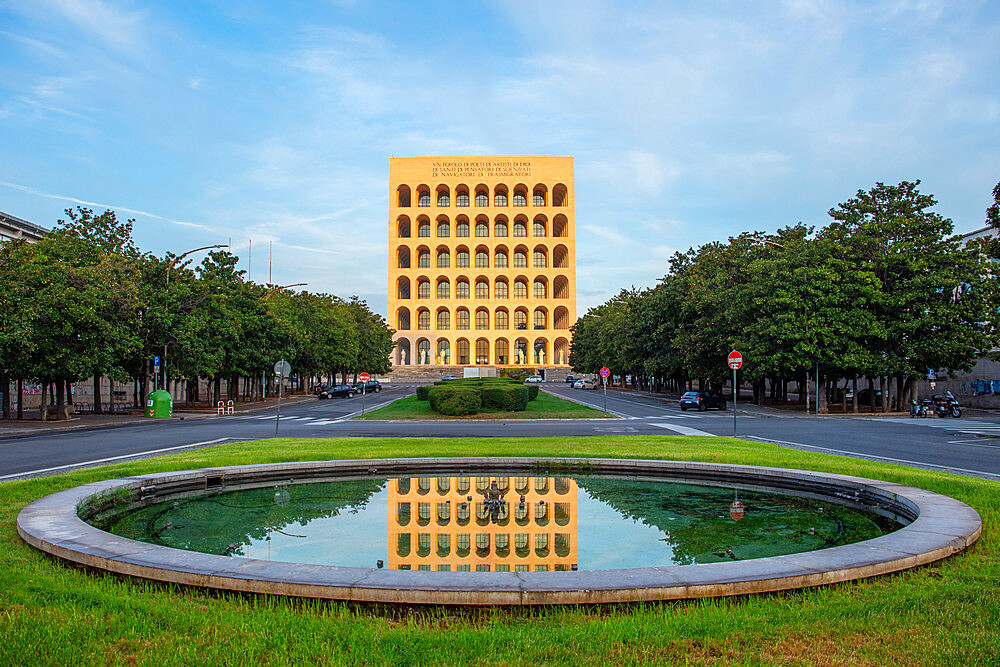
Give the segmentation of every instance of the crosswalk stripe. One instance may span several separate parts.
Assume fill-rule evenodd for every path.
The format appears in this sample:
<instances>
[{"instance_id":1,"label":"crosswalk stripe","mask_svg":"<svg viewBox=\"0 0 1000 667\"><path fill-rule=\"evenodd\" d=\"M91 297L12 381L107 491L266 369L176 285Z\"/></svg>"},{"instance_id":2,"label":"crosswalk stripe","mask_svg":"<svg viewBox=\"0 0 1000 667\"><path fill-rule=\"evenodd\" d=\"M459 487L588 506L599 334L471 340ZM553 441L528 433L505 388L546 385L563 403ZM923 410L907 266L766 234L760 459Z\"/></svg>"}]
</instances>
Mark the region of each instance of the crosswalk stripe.
<instances>
[{"instance_id":1,"label":"crosswalk stripe","mask_svg":"<svg viewBox=\"0 0 1000 667\"><path fill-rule=\"evenodd\" d=\"M674 424L660 423L653 423L650 425L654 426L675 432L682 435L697 436L712 436L713 434L696 429Z\"/></svg>"}]
</instances>

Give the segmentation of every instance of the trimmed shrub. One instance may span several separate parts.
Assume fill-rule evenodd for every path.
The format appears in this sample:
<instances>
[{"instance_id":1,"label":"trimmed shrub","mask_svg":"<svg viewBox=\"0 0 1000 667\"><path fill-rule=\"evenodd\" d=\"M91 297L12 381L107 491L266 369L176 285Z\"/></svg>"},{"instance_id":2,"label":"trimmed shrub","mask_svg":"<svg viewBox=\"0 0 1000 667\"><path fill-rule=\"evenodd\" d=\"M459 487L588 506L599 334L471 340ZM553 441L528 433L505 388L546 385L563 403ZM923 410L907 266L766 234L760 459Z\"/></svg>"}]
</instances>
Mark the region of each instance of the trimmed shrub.
<instances>
[{"instance_id":1,"label":"trimmed shrub","mask_svg":"<svg viewBox=\"0 0 1000 667\"><path fill-rule=\"evenodd\" d=\"M520 411L526 409L528 400L528 388L523 386L501 386L497 387L484 387L481 391L483 408L501 411Z\"/></svg>"},{"instance_id":2,"label":"trimmed shrub","mask_svg":"<svg viewBox=\"0 0 1000 667\"><path fill-rule=\"evenodd\" d=\"M418 400L429 400L429 392L432 387L424 385L416 387L416 396Z\"/></svg>"},{"instance_id":3,"label":"trimmed shrub","mask_svg":"<svg viewBox=\"0 0 1000 667\"><path fill-rule=\"evenodd\" d=\"M526 389L528 393L528 401L532 401L538 398L539 391L539 387L534 384L529 385L521 385Z\"/></svg>"},{"instance_id":4,"label":"trimmed shrub","mask_svg":"<svg viewBox=\"0 0 1000 667\"><path fill-rule=\"evenodd\" d=\"M480 392L474 388L444 387L435 387L428 392L431 409L440 414L455 416L477 414L482 404Z\"/></svg>"}]
</instances>

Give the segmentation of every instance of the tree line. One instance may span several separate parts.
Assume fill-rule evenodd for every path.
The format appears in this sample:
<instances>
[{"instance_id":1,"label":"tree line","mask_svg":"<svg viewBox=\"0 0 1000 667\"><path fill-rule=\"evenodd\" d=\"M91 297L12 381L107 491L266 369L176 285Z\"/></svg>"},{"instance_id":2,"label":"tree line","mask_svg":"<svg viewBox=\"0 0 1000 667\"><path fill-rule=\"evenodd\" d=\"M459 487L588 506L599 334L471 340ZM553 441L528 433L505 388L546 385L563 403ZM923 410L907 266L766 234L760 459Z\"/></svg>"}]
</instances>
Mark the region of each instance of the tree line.
<instances>
[{"instance_id":1,"label":"tree line","mask_svg":"<svg viewBox=\"0 0 1000 667\"><path fill-rule=\"evenodd\" d=\"M928 368L950 373L970 371L978 355L996 348L999 240L991 238L964 243L954 235L952 221L931 210L937 200L918 190L919 181L893 185L878 184L829 210L830 223L818 229L800 224L784 227L775 233L749 232L673 255L666 274L653 289L626 290L588 312L574 325L570 362L576 371L593 372L604 366L650 390L719 389L732 376L725 359L733 348L744 354L740 381L752 384L755 402L788 400L790 383L802 401L807 382L820 381L819 410L827 410L827 400L843 402L843 409L858 411L859 381L868 383L868 403L884 410L896 402L915 396L915 382L927 378ZM1000 183L993 192L995 202L987 211L987 224L1000 230Z\"/></svg>"},{"instance_id":2,"label":"tree line","mask_svg":"<svg viewBox=\"0 0 1000 667\"><path fill-rule=\"evenodd\" d=\"M133 220L120 221L112 210L97 215L90 208L66 209L67 218L39 242L11 241L0 246L0 388L4 387L3 417L10 419L10 402L5 394L11 380L41 382L44 411L47 387L55 396L56 414L65 417L71 404L70 383L93 377L95 386L95 412L100 412L100 379L106 375L120 382L135 381L134 398L142 404L148 385L162 386L153 373L153 355L164 355L166 379L187 384L188 401L200 400L198 378L209 378L210 401L222 400L222 380L227 380L226 398L258 399L266 395L276 359L286 358L299 377L300 386L312 377L388 372L393 335L383 319L356 297L346 300L327 294L289 291L249 281L232 253L214 249L197 266L169 252L162 258L140 250L132 238Z\"/></svg>"}]
</instances>

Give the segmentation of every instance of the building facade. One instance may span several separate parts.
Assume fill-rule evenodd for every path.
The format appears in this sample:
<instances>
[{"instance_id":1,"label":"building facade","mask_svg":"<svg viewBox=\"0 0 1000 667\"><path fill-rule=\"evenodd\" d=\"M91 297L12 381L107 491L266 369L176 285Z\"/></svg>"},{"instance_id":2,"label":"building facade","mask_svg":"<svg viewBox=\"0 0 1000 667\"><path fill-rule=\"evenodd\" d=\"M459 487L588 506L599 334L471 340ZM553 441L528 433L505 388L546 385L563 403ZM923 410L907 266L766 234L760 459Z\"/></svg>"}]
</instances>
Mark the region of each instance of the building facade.
<instances>
[{"instance_id":1,"label":"building facade","mask_svg":"<svg viewBox=\"0 0 1000 667\"><path fill-rule=\"evenodd\" d=\"M576 320L574 168L573 157L527 156L444 156L390 158L388 318L396 332L393 367L419 366L568 367L571 326Z\"/></svg>"},{"instance_id":2,"label":"building facade","mask_svg":"<svg viewBox=\"0 0 1000 667\"><path fill-rule=\"evenodd\" d=\"M539 571L567 571L576 569L578 487L573 479L554 477L434 477L390 479L388 490L388 568L406 570L504 572Z\"/></svg>"},{"instance_id":3,"label":"building facade","mask_svg":"<svg viewBox=\"0 0 1000 667\"><path fill-rule=\"evenodd\" d=\"M18 240L24 239L30 243L41 240L50 231L39 226L6 213L0 211L0 243L7 241Z\"/></svg>"}]
</instances>

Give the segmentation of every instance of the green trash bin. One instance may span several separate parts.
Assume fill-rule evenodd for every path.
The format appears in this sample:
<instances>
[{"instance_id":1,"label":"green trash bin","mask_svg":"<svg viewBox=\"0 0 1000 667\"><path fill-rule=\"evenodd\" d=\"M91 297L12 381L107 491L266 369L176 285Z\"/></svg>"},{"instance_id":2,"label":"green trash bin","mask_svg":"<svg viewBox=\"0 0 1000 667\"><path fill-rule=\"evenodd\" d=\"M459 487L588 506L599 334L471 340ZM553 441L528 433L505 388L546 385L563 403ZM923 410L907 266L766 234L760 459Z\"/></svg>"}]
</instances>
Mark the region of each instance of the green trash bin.
<instances>
[{"instance_id":1,"label":"green trash bin","mask_svg":"<svg viewBox=\"0 0 1000 667\"><path fill-rule=\"evenodd\" d=\"M154 418L168 418L172 417L172 399L169 393L164 390L158 390L151 393L147 398L147 416Z\"/></svg>"}]
</instances>

